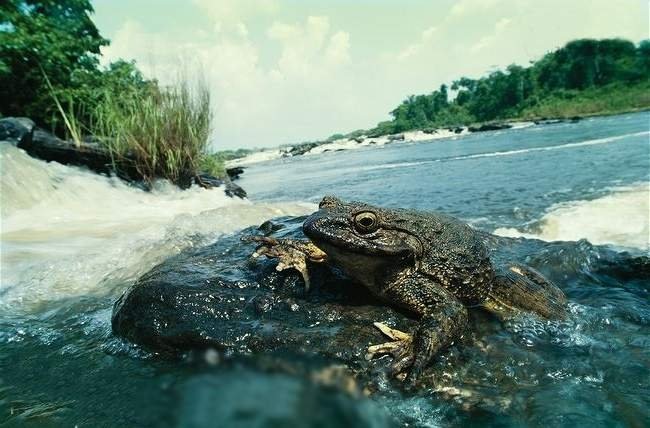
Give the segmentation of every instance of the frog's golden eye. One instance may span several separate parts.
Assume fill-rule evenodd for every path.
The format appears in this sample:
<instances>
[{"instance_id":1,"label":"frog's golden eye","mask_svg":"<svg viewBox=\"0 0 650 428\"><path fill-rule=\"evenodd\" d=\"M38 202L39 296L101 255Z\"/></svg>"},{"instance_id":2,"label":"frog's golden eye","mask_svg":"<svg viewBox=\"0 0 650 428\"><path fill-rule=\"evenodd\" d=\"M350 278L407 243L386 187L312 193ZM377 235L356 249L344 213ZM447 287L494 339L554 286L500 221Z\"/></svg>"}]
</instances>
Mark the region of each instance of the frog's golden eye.
<instances>
[{"instance_id":1,"label":"frog's golden eye","mask_svg":"<svg viewBox=\"0 0 650 428\"><path fill-rule=\"evenodd\" d=\"M355 215L354 220L355 226L360 232L367 233L375 231L378 227L378 221L377 217L374 213L370 212L362 212Z\"/></svg>"}]
</instances>

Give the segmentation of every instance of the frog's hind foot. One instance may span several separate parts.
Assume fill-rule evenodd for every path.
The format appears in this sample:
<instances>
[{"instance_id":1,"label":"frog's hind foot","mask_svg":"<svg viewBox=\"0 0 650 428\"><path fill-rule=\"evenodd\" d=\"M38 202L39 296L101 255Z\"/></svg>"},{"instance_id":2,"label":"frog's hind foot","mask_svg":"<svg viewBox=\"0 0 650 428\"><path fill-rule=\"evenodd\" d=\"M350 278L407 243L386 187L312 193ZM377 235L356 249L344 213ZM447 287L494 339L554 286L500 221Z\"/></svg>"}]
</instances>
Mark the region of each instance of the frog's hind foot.
<instances>
[{"instance_id":1,"label":"frog's hind foot","mask_svg":"<svg viewBox=\"0 0 650 428\"><path fill-rule=\"evenodd\" d=\"M375 322L374 326L380 330L383 334L392 340L392 341L367 347L367 352L365 357L367 361L378 355L387 354L392 356L395 359L391 369L393 375L405 375L404 371L413 364L415 357L413 349L413 337L412 335L390 327L383 323Z\"/></svg>"}]
</instances>

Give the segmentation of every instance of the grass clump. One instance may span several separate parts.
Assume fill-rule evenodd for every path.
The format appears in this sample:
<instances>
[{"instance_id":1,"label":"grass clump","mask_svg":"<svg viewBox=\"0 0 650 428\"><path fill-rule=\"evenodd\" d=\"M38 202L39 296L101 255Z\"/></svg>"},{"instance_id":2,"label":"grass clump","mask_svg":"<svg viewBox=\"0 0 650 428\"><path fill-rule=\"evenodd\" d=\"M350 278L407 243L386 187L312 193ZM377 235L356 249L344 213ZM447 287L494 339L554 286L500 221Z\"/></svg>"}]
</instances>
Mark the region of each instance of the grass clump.
<instances>
[{"instance_id":1,"label":"grass clump","mask_svg":"<svg viewBox=\"0 0 650 428\"><path fill-rule=\"evenodd\" d=\"M224 163L225 159L218 153L210 153L202 156L199 163L199 168L201 172L217 177L226 177L226 171Z\"/></svg>"},{"instance_id":2,"label":"grass clump","mask_svg":"<svg viewBox=\"0 0 650 428\"><path fill-rule=\"evenodd\" d=\"M180 186L185 187L190 184L193 177L203 170L213 175L224 176L223 166L219 164L219 160L208 155L208 140L210 135L212 119L209 89L202 80L193 85L186 79L179 79L175 85L167 87L151 85L144 90L140 89L117 94L109 93L104 94L93 115L89 129L94 138L107 149L113 160L114 166L127 165L135 168L144 181L150 183L156 178L165 178Z\"/></svg>"}]
</instances>

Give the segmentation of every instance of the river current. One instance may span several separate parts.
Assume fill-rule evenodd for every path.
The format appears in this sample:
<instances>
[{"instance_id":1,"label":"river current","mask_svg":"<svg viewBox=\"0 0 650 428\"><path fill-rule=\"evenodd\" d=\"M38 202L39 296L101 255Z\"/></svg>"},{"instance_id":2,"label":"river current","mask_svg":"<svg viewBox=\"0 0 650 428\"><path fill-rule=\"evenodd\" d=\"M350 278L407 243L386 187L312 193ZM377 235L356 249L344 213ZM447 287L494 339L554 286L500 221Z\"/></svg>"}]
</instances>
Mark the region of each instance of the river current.
<instances>
[{"instance_id":1,"label":"river current","mask_svg":"<svg viewBox=\"0 0 650 428\"><path fill-rule=\"evenodd\" d=\"M246 169L239 183L249 192L249 200L230 199L219 190L192 189L182 192L162 182L150 193L86 170L35 160L11 145L0 146L1 187L0 356L0 426L249 426L265 421L299 417L307 427L320 421L314 413L295 407L296 397L311 394L317 403L321 393L288 376L258 372L248 366L234 368L163 359L112 335L110 321L113 302L141 275L168 257L190 248L201 246L271 218L308 215L325 194L387 206L441 211L461 218L477 228L505 236L572 242L565 283L558 283L570 299L570 321L545 325L529 321L502 326L482 340L501 349L500 360L472 361L471 374L486 372L485 379L499 379L497 405L473 409L482 388L412 395L396 392L349 403L367 426L461 426L470 425L507 426L647 426L650 422L650 285L647 273L614 278L589 270L594 245L644 258L650 249L650 113L645 112L550 125L534 125L503 131L479 133L428 142L404 143L281 159L253 164ZM347 425L346 410L342 404L327 425Z\"/></svg>"}]
</instances>

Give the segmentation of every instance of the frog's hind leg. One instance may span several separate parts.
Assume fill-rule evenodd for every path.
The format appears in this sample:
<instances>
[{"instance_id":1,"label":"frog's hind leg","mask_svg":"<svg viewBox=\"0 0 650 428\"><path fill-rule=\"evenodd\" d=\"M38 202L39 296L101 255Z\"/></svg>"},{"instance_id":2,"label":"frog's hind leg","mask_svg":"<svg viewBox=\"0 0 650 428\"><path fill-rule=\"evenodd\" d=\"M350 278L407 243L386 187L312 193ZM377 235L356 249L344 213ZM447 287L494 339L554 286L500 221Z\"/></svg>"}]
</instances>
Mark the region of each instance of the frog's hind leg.
<instances>
[{"instance_id":1,"label":"frog's hind leg","mask_svg":"<svg viewBox=\"0 0 650 428\"><path fill-rule=\"evenodd\" d=\"M511 263L497 269L492 289L489 296L484 305L489 310L502 315L514 313L521 311L530 311L549 319L563 319L566 315L566 298L561 290L553 283L531 267L516 263Z\"/></svg>"}]
</instances>

